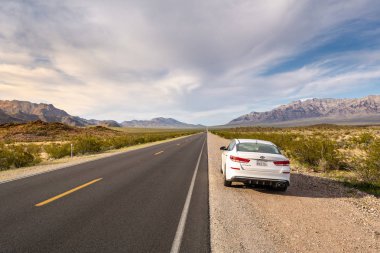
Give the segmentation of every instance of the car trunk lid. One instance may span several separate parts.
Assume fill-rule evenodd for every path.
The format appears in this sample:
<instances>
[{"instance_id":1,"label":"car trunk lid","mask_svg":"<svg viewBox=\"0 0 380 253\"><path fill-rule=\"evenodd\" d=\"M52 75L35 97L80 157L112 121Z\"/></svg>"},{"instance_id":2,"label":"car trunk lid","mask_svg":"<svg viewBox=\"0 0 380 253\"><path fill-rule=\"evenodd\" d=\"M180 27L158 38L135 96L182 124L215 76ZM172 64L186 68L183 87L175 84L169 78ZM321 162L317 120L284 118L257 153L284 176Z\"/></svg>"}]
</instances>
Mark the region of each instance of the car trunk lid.
<instances>
[{"instance_id":1,"label":"car trunk lid","mask_svg":"<svg viewBox=\"0 0 380 253\"><path fill-rule=\"evenodd\" d=\"M280 163L285 163L286 165L287 158L280 154L257 153L255 152L239 152L238 151L237 156L251 160L247 163L241 163L241 166L243 170L251 171L270 172L281 171L281 170L283 166L279 166L275 164L275 162L279 164Z\"/></svg>"}]
</instances>

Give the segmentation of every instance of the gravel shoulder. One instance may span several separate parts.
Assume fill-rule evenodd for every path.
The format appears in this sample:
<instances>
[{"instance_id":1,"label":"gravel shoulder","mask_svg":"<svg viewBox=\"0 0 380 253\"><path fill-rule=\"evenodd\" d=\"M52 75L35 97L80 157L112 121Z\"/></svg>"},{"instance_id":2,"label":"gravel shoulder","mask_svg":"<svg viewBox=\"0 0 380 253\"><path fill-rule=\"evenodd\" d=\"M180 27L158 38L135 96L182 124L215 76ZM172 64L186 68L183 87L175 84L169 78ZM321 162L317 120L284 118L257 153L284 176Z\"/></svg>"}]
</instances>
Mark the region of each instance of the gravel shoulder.
<instances>
[{"instance_id":1,"label":"gravel shoulder","mask_svg":"<svg viewBox=\"0 0 380 253\"><path fill-rule=\"evenodd\" d=\"M334 181L311 174L292 172L291 179L291 185L285 193L256 188L247 188L238 184L231 188L223 187L223 178L220 172L221 160L219 147L228 144L229 141L208 132L209 182L211 247L213 252L380 252L380 199L368 194L355 190L347 188Z\"/></svg>"},{"instance_id":2,"label":"gravel shoulder","mask_svg":"<svg viewBox=\"0 0 380 253\"><path fill-rule=\"evenodd\" d=\"M155 142L142 144L124 148L115 150L111 150L103 153L95 154L90 155L76 156L72 158L65 158L48 161L42 163L34 166L13 169L2 171L0 171L0 183L16 180L22 178L44 173L56 170L65 168L79 164L100 159L119 154L133 150L139 149L171 141L187 137L189 136L183 136L179 137Z\"/></svg>"}]
</instances>

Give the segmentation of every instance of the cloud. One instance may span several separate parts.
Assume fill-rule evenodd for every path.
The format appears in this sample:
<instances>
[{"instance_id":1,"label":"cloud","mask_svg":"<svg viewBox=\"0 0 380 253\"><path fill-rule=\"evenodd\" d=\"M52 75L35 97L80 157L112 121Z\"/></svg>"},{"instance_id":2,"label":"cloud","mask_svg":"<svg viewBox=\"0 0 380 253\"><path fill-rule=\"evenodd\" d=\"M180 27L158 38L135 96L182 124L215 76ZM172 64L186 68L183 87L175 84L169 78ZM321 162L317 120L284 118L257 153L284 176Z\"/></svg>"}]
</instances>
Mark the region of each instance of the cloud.
<instances>
[{"instance_id":1,"label":"cloud","mask_svg":"<svg viewBox=\"0 0 380 253\"><path fill-rule=\"evenodd\" d=\"M378 42L379 34L375 29L380 15L380 9L375 1L250 1L246 0L174 1L74 1L2 1L0 12L0 99L20 99L38 102L50 102L72 114L90 118L125 120L167 116L194 123L217 124L228 122L234 117L255 110L264 110L293 99L308 97L338 96L371 85L376 85L379 78L380 50L376 47L365 47L363 43L353 50L333 43L345 43L336 39L343 34L362 36ZM279 64L286 65L290 60L295 67L279 72L273 71ZM311 50L316 53L315 58L299 60ZM332 50L319 54L324 46L329 45Z\"/></svg>"}]
</instances>

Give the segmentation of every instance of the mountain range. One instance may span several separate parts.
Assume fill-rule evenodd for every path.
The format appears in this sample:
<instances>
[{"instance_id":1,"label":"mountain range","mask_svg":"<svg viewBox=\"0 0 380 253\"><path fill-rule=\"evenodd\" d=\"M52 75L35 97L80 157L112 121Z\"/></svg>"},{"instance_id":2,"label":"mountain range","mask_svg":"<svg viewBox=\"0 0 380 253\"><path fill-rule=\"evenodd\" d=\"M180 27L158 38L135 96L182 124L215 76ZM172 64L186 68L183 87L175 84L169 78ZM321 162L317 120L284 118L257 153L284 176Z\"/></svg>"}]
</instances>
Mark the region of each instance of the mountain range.
<instances>
[{"instance_id":1,"label":"mountain range","mask_svg":"<svg viewBox=\"0 0 380 253\"><path fill-rule=\"evenodd\" d=\"M143 127L152 128L193 128L204 127L201 125L196 125L184 123L179 121L172 118L168 118L158 117L159 118L154 118L150 120L139 120L125 121L120 124L124 127L134 127L145 128Z\"/></svg>"},{"instance_id":2,"label":"mountain range","mask_svg":"<svg viewBox=\"0 0 380 253\"><path fill-rule=\"evenodd\" d=\"M258 125L281 126L287 126L308 125L325 123L336 124L380 124L380 95L371 95L363 98L341 99L328 98L322 99L315 98L295 101L288 104L279 106L270 111L262 112L252 112L241 116L231 121L223 126L247 126ZM204 126L184 123L172 118L157 117L150 120L134 120L124 121L120 123L114 120L106 120L86 119L68 114L66 111L57 108L51 104L39 103L39 104L26 101L9 100L0 100L0 124L9 123L22 123L40 120L46 122L58 122L73 126L87 126L98 125L110 127L127 127L150 128L196 128Z\"/></svg>"},{"instance_id":3,"label":"mountain range","mask_svg":"<svg viewBox=\"0 0 380 253\"><path fill-rule=\"evenodd\" d=\"M0 100L0 124L11 123L22 123L40 120L46 122L58 122L73 126L78 126L82 127L85 126L98 125L110 127L131 127L154 128L192 128L203 127L200 125L196 125L184 123L171 118L163 118L161 117L150 120L138 120L126 121L119 123L113 120L100 120L92 119L88 120L80 117L70 115L66 111L56 108L53 104L37 103L33 103L26 101L22 101L14 100L10 101L6 100Z\"/></svg>"},{"instance_id":4,"label":"mountain range","mask_svg":"<svg viewBox=\"0 0 380 253\"><path fill-rule=\"evenodd\" d=\"M335 99L331 98L321 99L316 98L304 100L300 100L284 105L282 105L269 111L263 112L253 112L241 116L229 122L227 125L240 125L244 126L255 125L280 125L285 126L318 124L322 123L345 124L367 124L380 123L380 95L371 95L366 97L355 99Z\"/></svg>"}]
</instances>

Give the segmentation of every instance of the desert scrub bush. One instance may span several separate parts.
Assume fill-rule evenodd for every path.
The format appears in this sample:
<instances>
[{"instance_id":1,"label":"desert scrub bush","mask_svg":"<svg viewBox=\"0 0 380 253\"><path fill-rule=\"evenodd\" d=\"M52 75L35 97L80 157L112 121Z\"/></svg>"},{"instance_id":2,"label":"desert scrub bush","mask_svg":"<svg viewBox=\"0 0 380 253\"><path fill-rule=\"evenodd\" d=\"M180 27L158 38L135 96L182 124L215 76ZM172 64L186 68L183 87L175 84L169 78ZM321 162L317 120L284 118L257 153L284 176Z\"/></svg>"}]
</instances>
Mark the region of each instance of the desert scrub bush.
<instances>
[{"instance_id":1,"label":"desert scrub bush","mask_svg":"<svg viewBox=\"0 0 380 253\"><path fill-rule=\"evenodd\" d=\"M12 154L13 163L14 167L18 168L27 166L31 166L41 162L40 153L40 147L36 145L32 144L28 144L30 145L11 145L8 147Z\"/></svg>"},{"instance_id":2,"label":"desert scrub bush","mask_svg":"<svg viewBox=\"0 0 380 253\"><path fill-rule=\"evenodd\" d=\"M0 171L2 170L6 170L10 168L13 164L13 157L11 151L2 143L0 143Z\"/></svg>"},{"instance_id":3,"label":"desert scrub bush","mask_svg":"<svg viewBox=\"0 0 380 253\"><path fill-rule=\"evenodd\" d=\"M289 152L291 157L302 163L311 167L312 169L317 170L325 171L333 169L337 169L339 166L339 158L337 150L337 142L333 141L326 138L305 138L300 140L292 142L289 146Z\"/></svg>"},{"instance_id":4,"label":"desert scrub bush","mask_svg":"<svg viewBox=\"0 0 380 253\"><path fill-rule=\"evenodd\" d=\"M39 146L34 144L24 145L8 145L0 144L0 170L6 170L12 167L16 167L17 168L34 165L41 162L40 153L41 150Z\"/></svg>"},{"instance_id":5,"label":"desert scrub bush","mask_svg":"<svg viewBox=\"0 0 380 253\"><path fill-rule=\"evenodd\" d=\"M371 133L365 132L356 137L352 137L351 140L354 144L367 146L371 144L375 139L375 138Z\"/></svg>"},{"instance_id":6,"label":"desert scrub bush","mask_svg":"<svg viewBox=\"0 0 380 253\"><path fill-rule=\"evenodd\" d=\"M33 164L36 164L41 162L42 161L41 156L42 149L42 145L34 144L25 144L24 147L25 151L33 155L34 159Z\"/></svg>"},{"instance_id":7,"label":"desert scrub bush","mask_svg":"<svg viewBox=\"0 0 380 253\"><path fill-rule=\"evenodd\" d=\"M56 159L62 158L68 156L70 156L71 152L71 144L69 143L57 144L59 143L51 143L53 144L45 145L44 148L45 152L50 156L48 157Z\"/></svg>"},{"instance_id":8,"label":"desert scrub bush","mask_svg":"<svg viewBox=\"0 0 380 253\"><path fill-rule=\"evenodd\" d=\"M30 165L32 165L34 161L34 156L25 150L24 147L20 146L15 146L12 148L13 158L13 162L15 167L17 168L24 167Z\"/></svg>"},{"instance_id":9,"label":"desert scrub bush","mask_svg":"<svg viewBox=\"0 0 380 253\"><path fill-rule=\"evenodd\" d=\"M83 135L85 136L80 136L75 139L73 144L74 146L74 153L76 154L80 154L97 153L103 150L105 150L105 142L101 139L100 138L88 135Z\"/></svg>"},{"instance_id":10,"label":"desert scrub bush","mask_svg":"<svg viewBox=\"0 0 380 253\"><path fill-rule=\"evenodd\" d=\"M375 140L372 144L368 146L367 151L367 156L365 157L356 157L353 162L356 170L361 179L365 182L376 183L380 184L380 140Z\"/></svg>"},{"instance_id":11,"label":"desert scrub bush","mask_svg":"<svg viewBox=\"0 0 380 253\"><path fill-rule=\"evenodd\" d=\"M123 136L119 137L113 137L106 140L107 144L107 146L111 149L119 149L131 145L131 138L127 136Z\"/></svg>"}]
</instances>

